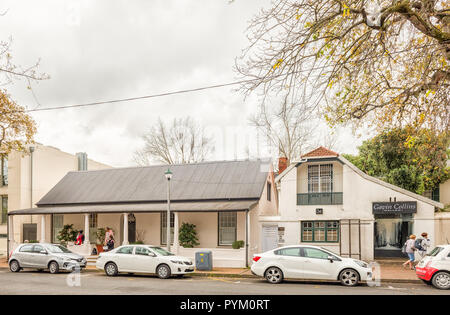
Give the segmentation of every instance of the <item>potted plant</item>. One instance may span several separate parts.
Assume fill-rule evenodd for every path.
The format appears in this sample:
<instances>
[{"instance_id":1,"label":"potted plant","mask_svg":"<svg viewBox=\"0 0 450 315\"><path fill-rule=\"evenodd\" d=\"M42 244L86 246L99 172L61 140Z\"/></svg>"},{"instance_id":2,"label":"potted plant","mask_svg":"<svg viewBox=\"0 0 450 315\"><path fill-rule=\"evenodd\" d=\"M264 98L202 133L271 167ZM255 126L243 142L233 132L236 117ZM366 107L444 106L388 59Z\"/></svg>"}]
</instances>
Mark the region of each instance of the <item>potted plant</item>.
<instances>
[{"instance_id":1,"label":"potted plant","mask_svg":"<svg viewBox=\"0 0 450 315\"><path fill-rule=\"evenodd\" d=\"M97 241L96 244L97 254L104 251L103 249L106 232L106 229L104 228L98 228L96 232Z\"/></svg>"},{"instance_id":2,"label":"potted plant","mask_svg":"<svg viewBox=\"0 0 450 315\"><path fill-rule=\"evenodd\" d=\"M183 222L180 228L179 229L179 238L178 236L180 246L184 247L185 248L192 248L195 246L199 245L197 235L195 228L196 226L193 224L191 224Z\"/></svg>"},{"instance_id":3,"label":"potted plant","mask_svg":"<svg viewBox=\"0 0 450 315\"><path fill-rule=\"evenodd\" d=\"M65 245L69 244L72 245L74 241L75 242L78 232L79 231L73 228L73 224L66 224L68 225L64 225L62 229L59 232L57 237L61 244Z\"/></svg>"},{"instance_id":4,"label":"potted plant","mask_svg":"<svg viewBox=\"0 0 450 315\"><path fill-rule=\"evenodd\" d=\"M245 244L243 240L237 240L232 243L232 248L235 249L239 249L245 245L243 244Z\"/></svg>"}]
</instances>

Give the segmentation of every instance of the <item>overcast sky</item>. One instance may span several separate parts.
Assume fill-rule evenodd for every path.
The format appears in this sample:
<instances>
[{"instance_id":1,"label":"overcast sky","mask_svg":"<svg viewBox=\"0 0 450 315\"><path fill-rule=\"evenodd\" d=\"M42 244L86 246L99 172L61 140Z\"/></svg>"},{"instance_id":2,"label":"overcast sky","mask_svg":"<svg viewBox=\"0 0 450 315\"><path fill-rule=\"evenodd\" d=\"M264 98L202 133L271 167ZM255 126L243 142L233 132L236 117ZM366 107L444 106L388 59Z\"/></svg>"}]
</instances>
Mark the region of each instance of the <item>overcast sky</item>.
<instances>
[{"instance_id":1,"label":"overcast sky","mask_svg":"<svg viewBox=\"0 0 450 315\"><path fill-rule=\"evenodd\" d=\"M24 66L30 65L40 59L40 71L50 75L50 79L33 84L35 99L23 80L6 87L15 101L29 108L60 106L153 94L230 82L238 78L233 70L234 60L247 45L245 31L248 20L270 2L266 0L237 0L230 4L228 0L127 0L41 1L5 0L1 3L0 12L8 10L5 16L0 17L0 39L13 38L12 51L15 63ZM37 141L71 153L86 152L90 158L115 166L133 165L132 153L143 145L141 135L160 117L164 120L191 115L212 131L216 137L216 151L213 158L217 160L240 158L246 158L245 148L249 143L254 157L257 153L248 127L248 117L257 110L257 97L246 98L229 87L218 89L132 102L101 105L96 107L32 113L38 125ZM354 154L361 140L351 135L349 130L340 128L336 150Z\"/></svg>"}]
</instances>

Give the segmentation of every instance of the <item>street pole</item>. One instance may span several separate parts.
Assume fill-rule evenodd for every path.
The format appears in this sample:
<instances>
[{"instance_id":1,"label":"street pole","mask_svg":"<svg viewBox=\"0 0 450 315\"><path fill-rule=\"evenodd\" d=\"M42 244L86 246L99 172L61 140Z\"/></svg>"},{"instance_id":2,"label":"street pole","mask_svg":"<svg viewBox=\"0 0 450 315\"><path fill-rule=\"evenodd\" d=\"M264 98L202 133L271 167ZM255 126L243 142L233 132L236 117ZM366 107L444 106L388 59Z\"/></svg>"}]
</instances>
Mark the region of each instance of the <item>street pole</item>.
<instances>
[{"instance_id":1,"label":"street pole","mask_svg":"<svg viewBox=\"0 0 450 315\"><path fill-rule=\"evenodd\" d=\"M167 214L166 231L167 235L166 233L167 251L171 252L170 251L170 237L171 233L170 228L170 182L172 175L172 173L169 168L165 173L165 176L167 180Z\"/></svg>"}]
</instances>

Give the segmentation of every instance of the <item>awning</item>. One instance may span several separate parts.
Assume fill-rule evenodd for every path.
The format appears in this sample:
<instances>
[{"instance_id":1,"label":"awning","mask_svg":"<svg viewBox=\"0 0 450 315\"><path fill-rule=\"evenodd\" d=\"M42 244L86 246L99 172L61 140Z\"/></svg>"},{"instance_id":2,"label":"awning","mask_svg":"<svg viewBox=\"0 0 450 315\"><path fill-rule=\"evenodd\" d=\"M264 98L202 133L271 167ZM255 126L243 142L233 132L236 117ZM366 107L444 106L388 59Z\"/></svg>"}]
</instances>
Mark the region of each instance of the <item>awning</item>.
<instances>
[{"instance_id":1,"label":"awning","mask_svg":"<svg viewBox=\"0 0 450 315\"><path fill-rule=\"evenodd\" d=\"M116 204L94 205L59 206L33 208L9 211L7 215L46 214L66 214L89 213L115 213L134 212L132 213L158 212L167 211L167 203L142 203L140 204ZM245 201L228 201L206 202L175 202L170 204L170 210L176 212L205 212L228 211L243 211L248 210L258 202L254 200L247 200Z\"/></svg>"}]
</instances>

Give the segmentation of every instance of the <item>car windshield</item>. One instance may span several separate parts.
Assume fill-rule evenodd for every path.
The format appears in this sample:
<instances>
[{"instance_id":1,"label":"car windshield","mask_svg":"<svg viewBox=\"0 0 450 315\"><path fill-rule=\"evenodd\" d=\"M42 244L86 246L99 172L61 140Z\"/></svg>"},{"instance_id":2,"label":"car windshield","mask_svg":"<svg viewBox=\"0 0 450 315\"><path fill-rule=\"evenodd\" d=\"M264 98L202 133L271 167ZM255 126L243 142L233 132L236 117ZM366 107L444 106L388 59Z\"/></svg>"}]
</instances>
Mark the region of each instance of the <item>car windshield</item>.
<instances>
[{"instance_id":1,"label":"car windshield","mask_svg":"<svg viewBox=\"0 0 450 315\"><path fill-rule=\"evenodd\" d=\"M331 255L339 257L338 255L331 251L323 247L321 247L319 248Z\"/></svg>"},{"instance_id":2,"label":"car windshield","mask_svg":"<svg viewBox=\"0 0 450 315\"><path fill-rule=\"evenodd\" d=\"M426 255L429 256L433 257L439 254L444 248L442 247L436 247L428 254Z\"/></svg>"},{"instance_id":3,"label":"car windshield","mask_svg":"<svg viewBox=\"0 0 450 315\"><path fill-rule=\"evenodd\" d=\"M47 249L52 253L71 253L71 251L64 247L60 245L46 245Z\"/></svg>"},{"instance_id":4,"label":"car windshield","mask_svg":"<svg viewBox=\"0 0 450 315\"><path fill-rule=\"evenodd\" d=\"M159 254L159 255L166 256L173 256L174 254L160 247L148 247L151 249L155 252Z\"/></svg>"}]
</instances>

